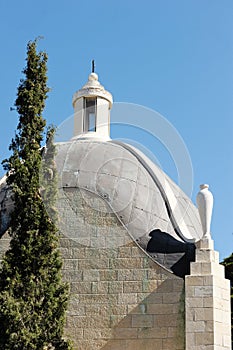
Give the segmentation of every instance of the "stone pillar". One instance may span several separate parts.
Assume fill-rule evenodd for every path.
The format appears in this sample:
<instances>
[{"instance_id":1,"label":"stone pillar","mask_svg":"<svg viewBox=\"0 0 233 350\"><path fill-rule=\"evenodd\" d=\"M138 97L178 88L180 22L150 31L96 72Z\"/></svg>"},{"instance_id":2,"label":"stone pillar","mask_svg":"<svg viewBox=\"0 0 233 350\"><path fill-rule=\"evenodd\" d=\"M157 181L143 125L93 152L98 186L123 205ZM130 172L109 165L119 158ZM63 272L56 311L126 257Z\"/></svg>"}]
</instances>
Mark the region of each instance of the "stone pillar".
<instances>
[{"instance_id":1,"label":"stone pillar","mask_svg":"<svg viewBox=\"0 0 233 350\"><path fill-rule=\"evenodd\" d=\"M185 299L186 335L186 350L222 350L231 349L231 327L230 294L230 281L225 279L224 272L224 266L219 264L219 253L213 249L213 240L205 237L196 244L196 261L191 263L190 275L185 277Z\"/></svg>"}]
</instances>

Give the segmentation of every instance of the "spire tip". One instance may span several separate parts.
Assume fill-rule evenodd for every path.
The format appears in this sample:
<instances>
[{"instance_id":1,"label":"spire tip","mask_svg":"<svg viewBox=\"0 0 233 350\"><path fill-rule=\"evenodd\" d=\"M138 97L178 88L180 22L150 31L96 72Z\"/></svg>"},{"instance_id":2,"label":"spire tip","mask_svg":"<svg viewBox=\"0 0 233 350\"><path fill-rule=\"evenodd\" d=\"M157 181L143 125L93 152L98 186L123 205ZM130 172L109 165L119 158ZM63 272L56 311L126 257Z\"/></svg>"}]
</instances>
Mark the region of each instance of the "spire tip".
<instances>
[{"instance_id":1,"label":"spire tip","mask_svg":"<svg viewBox=\"0 0 233 350\"><path fill-rule=\"evenodd\" d=\"M92 63L92 73L95 73L95 60L93 58Z\"/></svg>"}]
</instances>

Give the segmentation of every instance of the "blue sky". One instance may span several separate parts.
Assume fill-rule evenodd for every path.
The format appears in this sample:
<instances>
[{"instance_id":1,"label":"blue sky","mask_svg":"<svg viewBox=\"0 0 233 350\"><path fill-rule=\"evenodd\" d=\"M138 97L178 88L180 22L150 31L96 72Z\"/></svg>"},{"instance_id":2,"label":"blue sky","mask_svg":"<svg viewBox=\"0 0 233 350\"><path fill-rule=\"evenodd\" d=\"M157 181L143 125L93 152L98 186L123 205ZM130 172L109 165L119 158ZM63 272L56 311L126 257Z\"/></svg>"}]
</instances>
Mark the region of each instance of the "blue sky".
<instances>
[{"instance_id":1,"label":"blue sky","mask_svg":"<svg viewBox=\"0 0 233 350\"><path fill-rule=\"evenodd\" d=\"M233 188L232 184L233 172L233 120L232 116L233 108L233 2L229 0L157 0L133 1L127 0L109 1L77 1L72 0L60 1L31 1L27 0L15 1L0 0L0 31L1 45L0 68L0 92L1 96L0 111L1 124L0 135L0 160L9 155L8 147L17 125L17 114L8 110L14 104L17 88L25 62L27 42L38 36L45 37L38 44L39 49L47 51L49 56L48 67L49 84L51 90L44 115L48 122L58 125L72 114L72 94L85 83L91 68L91 59L96 58L96 70L103 85L113 93L114 101L134 103L145 106L159 112L174 126L183 139L190 153L194 174L193 201L201 183L209 183L215 198L212 229L216 249L220 251L221 258L225 257L233 251ZM121 130L124 137L134 138L152 151L170 177L176 180L176 176L159 145L150 141L143 135L138 136L135 130Z\"/></svg>"}]
</instances>

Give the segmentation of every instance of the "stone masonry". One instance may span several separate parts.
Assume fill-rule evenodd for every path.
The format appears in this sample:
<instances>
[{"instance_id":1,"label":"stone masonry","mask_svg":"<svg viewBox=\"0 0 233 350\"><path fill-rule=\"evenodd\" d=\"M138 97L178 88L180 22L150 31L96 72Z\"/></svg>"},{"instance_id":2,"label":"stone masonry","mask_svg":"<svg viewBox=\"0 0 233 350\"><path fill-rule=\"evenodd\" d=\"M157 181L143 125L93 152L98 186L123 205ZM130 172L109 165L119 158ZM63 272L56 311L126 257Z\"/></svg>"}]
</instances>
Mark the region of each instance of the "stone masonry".
<instances>
[{"instance_id":1,"label":"stone masonry","mask_svg":"<svg viewBox=\"0 0 233 350\"><path fill-rule=\"evenodd\" d=\"M113 213L107 212L103 199L82 193L76 189L69 189L64 197L59 199L60 223L62 233L60 247L63 258L63 277L70 285L70 299L67 314L65 334L74 341L74 348L80 350L143 350L184 350L185 333L184 324L184 281L157 264L129 237L128 233ZM6 233L0 240L1 256L9 245L9 238ZM97 206L102 210L96 210Z\"/></svg>"},{"instance_id":2,"label":"stone masonry","mask_svg":"<svg viewBox=\"0 0 233 350\"><path fill-rule=\"evenodd\" d=\"M65 188L60 194L59 204L60 224L63 234L61 241L61 250L64 260L63 273L64 279L70 283L70 303L67 315L66 334L72 338L77 349L82 350L95 350L99 349L108 350L140 350L144 348L148 350L165 350L184 349L184 281L163 268L153 261L133 240L114 214L111 212L103 199L91 193L74 188Z\"/></svg>"},{"instance_id":3,"label":"stone masonry","mask_svg":"<svg viewBox=\"0 0 233 350\"><path fill-rule=\"evenodd\" d=\"M191 274L185 278L185 297L186 319L186 350L231 350L231 325L230 302L230 281L224 278L224 266L219 265L219 259L218 252L213 250L213 241L209 239L204 239L198 242L196 253L196 261L191 264Z\"/></svg>"},{"instance_id":4,"label":"stone masonry","mask_svg":"<svg viewBox=\"0 0 233 350\"><path fill-rule=\"evenodd\" d=\"M70 282L71 289L70 302L67 318L66 332L75 342L77 349L84 350L98 349L111 350L137 350L184 349L184 315L183 280L174 276L160 267L141 251L134 243L114 249L100 249L77 246L70 240L62 239L61 244L64 260L64 279Z\"/></svg>"}]
</instances>

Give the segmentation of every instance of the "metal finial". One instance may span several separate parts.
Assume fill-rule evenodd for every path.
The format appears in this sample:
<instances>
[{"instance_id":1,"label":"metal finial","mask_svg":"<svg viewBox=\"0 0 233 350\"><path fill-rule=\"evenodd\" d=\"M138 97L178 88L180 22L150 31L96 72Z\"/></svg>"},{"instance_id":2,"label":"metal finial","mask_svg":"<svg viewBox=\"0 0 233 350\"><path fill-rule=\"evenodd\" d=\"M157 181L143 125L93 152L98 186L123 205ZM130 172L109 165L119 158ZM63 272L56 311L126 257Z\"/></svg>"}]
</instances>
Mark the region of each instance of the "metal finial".
<instances>
[{"instance_id":1,"label":"metal finial","mask_svg":"<svg viewBox=\"0 0 233 350\"><path fill-rule=\"evenodd\" d=\"M95 62L96 61L92 60L92 73L96 72L95 71Z\"/></svg>"}]
</instances>

